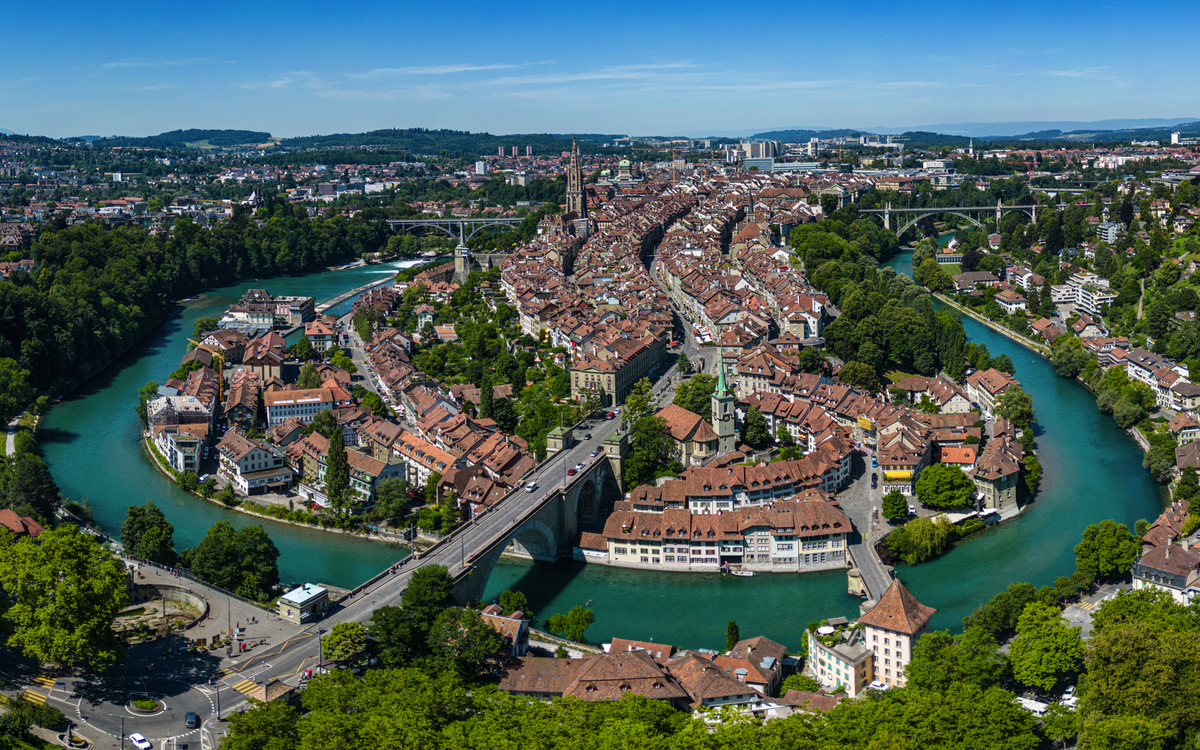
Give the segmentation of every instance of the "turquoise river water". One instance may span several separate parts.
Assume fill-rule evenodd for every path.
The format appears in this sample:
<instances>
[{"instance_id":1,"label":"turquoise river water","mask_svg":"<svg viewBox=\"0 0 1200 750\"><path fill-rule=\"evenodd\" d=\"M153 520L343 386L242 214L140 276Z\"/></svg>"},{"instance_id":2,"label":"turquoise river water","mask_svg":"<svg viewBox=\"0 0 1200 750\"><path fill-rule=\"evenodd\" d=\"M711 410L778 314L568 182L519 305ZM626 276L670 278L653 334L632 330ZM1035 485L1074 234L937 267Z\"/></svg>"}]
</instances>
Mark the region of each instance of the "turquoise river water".
<instances>
[{"instance_id":1,"label":"turquoise river water","mask_svg":"<svg viewBox=\"0 0 1200 750\"><path fill-rule=\"evenodd\" d=\"M276 523L232 512L184 494L154 468L137 443L138 430L133 408L136 391L149 380L163 381L186 350L186 339L197 316L221 312L252 285L280 294L306 294L325 300L375 279L388 268L375 266L314 274L309 277L262 280L216 290L187 302L151 337L83 386L48 414L38 435L53 473L67 497L89 499L100 524L112 534L118 531L128 505L154 500L174 524L178 549L195 545L213 522L226 519L236 526L262 522L281 551L281 573L284 581L318 581L345 587L355 586L406 553L399 547ZM1079 384L1057 378L1049 364L1031 352L969 319L965 321L968 337L1014 359L1018 378L1035 399L1044 472L1041 497L1019 518L979 534L936 561L900 569L897 574L923 602L938 609L934 627L958 629L962 616L1012 582L1048 583L1073 570L1073 548L1085 525L1111 517L1131 525L1138 518L1153 519L1163 507L1164 495L1141 467L1141 454L1133 440L1097 411L1089 393ZM724 578L710 575L650 573L570 563L500 562L493 571L484 599L490 600L506 587L524 590L539 620L577 605L588 605L596 616L587 638L602 642L616 635L689 647L720 646L728 619L737 620L743 635L763 634L796 649L808 622L826 617L857 614L858 600L847 595L845 573ZM910 274L907 253L888 263Z\"/></svg>"}]
</instances>

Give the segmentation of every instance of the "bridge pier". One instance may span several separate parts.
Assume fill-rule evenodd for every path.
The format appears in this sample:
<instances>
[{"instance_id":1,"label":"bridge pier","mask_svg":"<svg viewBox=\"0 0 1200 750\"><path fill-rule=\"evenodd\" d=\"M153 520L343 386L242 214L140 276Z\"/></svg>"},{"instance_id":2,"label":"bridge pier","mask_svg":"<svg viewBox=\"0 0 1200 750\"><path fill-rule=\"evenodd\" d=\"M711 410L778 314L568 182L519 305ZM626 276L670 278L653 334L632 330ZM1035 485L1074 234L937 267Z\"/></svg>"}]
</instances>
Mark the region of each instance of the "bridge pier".
<instances>
[{"instance_id":1,"label":"bridge pier","mask_svg":"<svg viewBox=\"0 0 1200 750\"><path fill-rule=\"evenodd\" d=\"M559 487L546 502L516 523L508 533L485 548L476 551L468 564L465 557L468 550L463 548L463 571L455 577L451 593L455 601L461 605L477 601L483 597L492 571L502 555L508 554L543 562L551 562L572 557L580 519L597 522L607 516L616 487L610 460L599 460L575 476L565 488ZM502 504L495 512L503 516L506 508Z\"/></svg>"}]
</instances>

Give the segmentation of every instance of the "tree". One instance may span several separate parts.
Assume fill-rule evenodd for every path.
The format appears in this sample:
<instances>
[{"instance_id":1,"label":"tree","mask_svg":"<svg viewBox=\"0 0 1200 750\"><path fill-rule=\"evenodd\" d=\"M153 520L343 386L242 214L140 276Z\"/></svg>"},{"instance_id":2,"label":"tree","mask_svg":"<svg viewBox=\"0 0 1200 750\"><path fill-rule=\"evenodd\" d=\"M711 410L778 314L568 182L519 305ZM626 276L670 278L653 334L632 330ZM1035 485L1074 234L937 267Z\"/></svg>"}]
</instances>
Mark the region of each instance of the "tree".
<instances>
[{"instance_id":1,"label":"tree","mask_svg":"<svg viewBox=\"0 0 1200 750\"><path fill-rule=\"evenodd\" d=\"M795 446L795 440L785 424L781 422L776 431L776 442L783 448L791 447Z\"/></svg>"},{"instance_id":2,"label":"tree","mask_svg":"<svg viewBox=\"0 0 1200 750\"><path fill-rule=\"evenodd\" d=\"M686 375L692 372L692 364L686 353L686 352L681 351L676 360L677 371L682 375Z\"/></svg>"},{"instance_id":3,"label":"tree","mask_svg":"<svg viewBox=\"0 0 1200 750\"><path fill-rule=\"evenodd\" d=\"M493 417L495 400L493 383L490 376L485 376L479 386L480 392L479 417L489 419Z\"/></svg>"},{"instance_id":4,"label":"tree","mask_svg":"<svg viewBox=\"0 0 1200 750\"><path fill-rule=\"evenodd\" d=\"M279 552L261 525L250 525L235 531L227 521L219 521L212 526L198 545L181 554L181 563L200 579L248 598L262 600L268 599L279 584L278 562Z\"/></svg>"},{"instance_id":5,"label":"tree","mask_svg":"<svg viewBox=\"0 0 1200 750\"><path fill-rule=\"evenodd\" d=\"M12 461L9 474L7 507L22 515L33 517L43 525L48 526L54 517L56 508L61 504L61 496L57 485L44 461L38 456L31 453L19 453Z\"/></svg>"},{"instance_id":6,"label":"tree","mask_svg":"<svg viewBox=\"0 0 1200 750\"><path fill-rule=\"evenodd\" d=\"M918 517L910 521L902 527L891 532L885 537L888 548L911 565L936 556L944 552L949 542L951 530L949 522L943 517L939 517L935 520L925 517Z\"/></svg>"},{"instance_id":7,"label":"tree","mask_svg":"<svg viewBox=\"0 0 1200 750\"><path fill-rule=\"evenodd\" d=\"M380 482L376 490L376 501L374 510L378 517L385 521L404 517L408 512L410 502L407 479L400 477L393 477Z\"/></svg>"},{"instance_id":8,"label":"tree","mask_svg":"<svg viewBox=\"0 0 1200 750\"><path fill-rule=\"evenodd\" d=\"M323 657L336 663L351 666L355 666L361 663L366 653L366 627L361 623L352 621L334 625L322 640L321 646Z\"/></svg>"},{"instance_id":9,"label":"tree","mask_svg":"<svg viewBox=\"0 0 1200 750\"><path fill-rule=\"evenodd\" d=\"M1051 359L1057 375L1066 378L1076 378L1087 365L1089 354L1084 348L1081 340L1073 336L1060 336L1051 347Z\"/></svg>"},{"instance_id":10,"label":"tree","mask_svg":"<svg viewBox=\"0 0 1200 750\"><path fill-rule=\"evenodd\" d=\"M1140 554L1140 547L1124 524L1119 524L1112 520L1106 520L1098 524L1092 524L1085 528L1082 541L1075 546L1077 568L1096 580L1104 580L1130 570Z\"/></svg>"},{"instance_id":11,"label":"tree","mask_svg":"<svg viewBox=\"0 0 1200 750\"><path fill-rule=\"evenodd\" d=\"M302 334L300 339L296 345L295 351L295 355L297 359L307 362L311 362L311 360L317 359L317 353L311 342L306 335ZM318 387L316 386L301 385L300 387L305 388ZM302 368L301 374L303 377L304 368Z\"/></svg>"},{"instance_id":12,"label":"tree","mask_svg":"<svg viewBox=\"0 0 1200 750\"><path fill-rule=\"evenodd\" d=\"M150 381L138 391L138 402L135 410L142 428L145 429L148 425L148 418L147 405L150 400L157 397L158 385L155 381Z\"/></svg>"},{"instance_id":13,"label":"tree","mask_svg":"<svg viewBox=\"0 0 1200 750\"><path fill-rule=\"evenodd\" d=\"M192 338L197 341L201 341L205 334L218 330L219 325L219 321L217 317L213 316L200 316L194 322L193 327Z\"/></svg>"},{"instance_id":14,"label":"tree","mask_svg":"<svg viewBox=\"0 0 1200 750\"><path fill-rule=\"evenodd\" d=\"M635 422L631 430L631 446L625 462L624 474L627 486L631 488L651 482L663 472L669 470L676 454L676 444L669 431L665 420L656 416L645 416Z\"/></svg>"},{"instance_id":15,"label":"tree","mask_svg":"<svg viewBox=\"0 0 1200 750\"><path fill-rule=\"evenodd\" d=\"M650 413L653 387L648 378L642 377L635 385L625 399L622 417L623 424L628 425L633 423Z\"/></svg>"},{"instance_id":16,"label":"tree","mask_svg":"<svg viewBox=\"0 0 1200 750\"><path fill-rule=\"evenodd\" d=\"M296 386L299 389L312 389L321 387L322 382L320 373L316 370L316 365L311 362L308 362L301 367Z\"/></svg>"},{"instance_id":17,"label":"tree","mask_svg":"<svg viewBox=\"0 0 1200 750\"><path fill-rule=\"evenodd\" d=\"M751 406L746 418L742 426L742 440L755 449L761 450L771 444L771 436L768 424L765 417L756 406Z\"/></svg>"},{"instance_id":18,"label":"tree","mask_svg":"<svg viewBox=\"0 0 1200 750\"><path fill-rule=\"evenodd\" d=\"M223 750L299 750L301 746L298 729L299 721L299 711L284 700L276 700L266 703L251 701L249 708L234 712L228 716L229 735L221 739L220 746Z\"/></svg>"},{"instance_id":19,"label":"tree","mask_svg":"<svg viewBox=\"0 0 1200 750\"><path fill-rule=\"evenodd\" d=\"M891 490L883 497L881 505L881 514L889 521L895 523L903 521L908 518L909 514L907 498L898 490Z\"/></svg>"},{"instance_id":20,"label":"tree","mask_svg":"<svg viewBox=\"0 0 1200 750\"><path fill-rule=\"evenodd\" d=\"M1019 429L1026 429L1036 420L1031 396L1027 393L1017 384L1012 384L1000 395L996 402L995 409L997 414L1006 419Z\"/></svg>"},{"instance_id":21,"label":"tree","mask_svg":"<svg viewBox=\"0 0 1200 750\"><path fill-rule=\"evenodd\" d=\"M970 478L962 471L954 466L946 464L934 464L923 469L916 484L916 494L921 503L929 507L940 509L961 508L970 506L974 498L975 488Z\"/></svg>"},{"instance_id":22,"label":"tree","mask_svg":"<svg viewBox=\"0 0 1200 750\"><path fill-rule=\"evenodd\" d=\"M1087 739L1087 746L1109 750L1161 750L1171 746L1172 733L1161 722L1149 717L1141 716L1120 715L1106 717L1087 724L1083 734Z\"/></svg>"},{"instance_id":23,"label":"tree","mask_svg":"<svg viewBox=\"0 0 1200 750\"><path fill-rule=\"evenodd\" d=\"M424 495L426 503L435 504L438 502L438 487L442 479L442 474L439 472L432 472L428 477L424 489Z\"/></svg>"},{"instance_id":24,"label":"tree","mask_svg":"<svg viewBox=\"0 0 1200 750\"><path fill-rule=\"evenodd\" d=\"M1013 676L1025 685L1050 691L1066 675L1078 669L1084 655L1084 645L1080 635L1080 628L1067 625L1057 607L1037 602L1027 605L1018 620L1017 635L1010 648Z\"/></svg>"},{"instance_id":25,"label":"tree","mask_svg":"<svg viewBox=\"0 0 1200 750\"><path fill-rule=\"evenodd\" d=\"M954 282L942 266L932 259L924 260L914 273L914 281L935 293L943 291L952 287Z\"/></svg>"},{"instance_id":26,"label":"tree","mask_svg":"<svg viewBox=\"0 0 1200 750\"><path fill-rule=\"evenodd\" d=\"M675 392L674 404L703 417L709 416L712 410L711 399L716 387L717 380L715 376L700 373L680 383Z\"/></svg>"},{"instance_id":27,"label":"tree","mask_svg":"<svg viewBox=\"0 0 1200 750\"><path fill-rule=\"evenodd\" d=\"M166 566L175 566L177 558L173 540L173 527L162 512L151 500L140 506L129 506L121 530L121 540L127 554L132 557L147 560Z\"/></svg>"},{"instance_id":28,"label":"tree","mask_svg":"<svg viewBox=\"0 0 1200 750\"><path fill-rule=\"evenodd\" d=\"M345 351L338 349L333 352L329 359L330 363L350 374L356 373L359 369L353 363L351 358Z\"/></svg>"},{"instance_id":29,"label":"tree","mask_svg":"<svg viewBox=\"0 0 1200 750\"><path fill-rule=\"evenodd\" d=\"M594 616L591 610L577 605L571 609L567 615L555 614L547 621L547 627L550 632L562 636L567 640L575 642L583 642L583 637L585 632L594 620Z\"/></svg>"},{"instance_id":30,"label":"tree","mask_svg":"<svg viewBox=\"0 0 1200 750\"><path fill-rule=\"evenodd\" d=\"M22 369L18 360L7 358L0 358L0 424L6 424L24 409L35 398L36 390L29 384L30 370Z\"/></svg>"},{"instance_id":31,"label":"tree","mask_svg":"<svg viewBox=\"0 0 1200 750\"><path fill-rule=\"evenodd\" d=\"M505 615L511 615L515 612L521 612L527 620L534 620L535 618L524 593L519 591L506 590L499 595L498 602L502 610Z\"/></svg>"},{"instance_id":32,"label":"tree","mask_svg":"<svg viewBox=\"0 0 1200 750\"><path fill-rule=\"evenodd\" d=\"M325 493L329 500L331 505L337 514L342 514L352 498L347 496L350 474L344 441L340 439L330 439L324 478Z\"/></svg>"},{"instance_id":33,"label":"tree","mask_svg":"<svg viewBox=\"0 0 1200 750\"><path fill-rule=\"evenodd\" d=\"M476 609L452 607L443 611L435 621L429 636L432 655L441 669L453 671L465 680L473 681L496 674L500 665L500 657L505 648L505 640L498 630L482 619Z\"/></svg>"},{"instance_id":34,"label":"tree","mask_svg":"<svg viewBox=\"0 0 1200 750\"><path fill-rule=\"evenodd\" d=\"M845 384L858 387L873 393L879 392L882 388L873 368L866 364L854 361L850 361L845 363L838 373L838 379Z\"/></svg>"},{"instance_id":35,"label":"tree","mask_svg":"<svg viewBox=\"0 0 1200 750\"><path fill-rule=\"evenodd\" d=\"M913 648L911 661L905 670L908 683L916 687L944 692L954 683L968 683L984 689L1002 682L1008 676L1009 663L990 634L981 628L971 628L958 635L951 635L949 631L934 631L921 636Z\"/></svg>"},{"instance_id":36,"label":"tree","mask_svg":"<svg viewBox=\"0 0 1200 750\"><path fill-rule=\"evenodd\" d=\"M727 625L726 632L726 651L732 651L740 639L740 632L736 621L730 620Z\"/></svg>"},{"instance_id":37,"label":"tree","mask_svg":"<svg viewBox=\"0 0 1200 750\"><path fill-rule=\"evenodd\" d=\"M818 681L807 675L801 673L798 673L787 676L783 681L780 688L781 695L785 695L790 690L794 690L806 692L817 692L821 690L821 686Z\"/></svg>"},{"instance_id":38,"label":"tree","mask_svg":"<svg viewBox=\"0 0 1200 750\"><path fill-rule=\"evenodd\" d=\"M344 440L344 436L335 416L331 409L325 409L318 412L314 417L312 422L302 429L301 435L306 436L315 432L327 438L331 443Z\"/></svg>"},{"instance_id":39,"label":"tree","mask_svg":"<svg viewBox=\"0 0 1200 750\"><path fill-rule=\"evenodd\" d=\"M64 524L55 529L45 531L35 540L26 537L14 543L6 529L0 532L0 586L14 599L3 617L13 628L7 643L40 662L71 666L86 665L100 671L122 658L122 651L111 625L116 615L127 603L125 569L120 560L100 546L96 537L81 532L74 525Z\"/></svg>"}]
</instances>

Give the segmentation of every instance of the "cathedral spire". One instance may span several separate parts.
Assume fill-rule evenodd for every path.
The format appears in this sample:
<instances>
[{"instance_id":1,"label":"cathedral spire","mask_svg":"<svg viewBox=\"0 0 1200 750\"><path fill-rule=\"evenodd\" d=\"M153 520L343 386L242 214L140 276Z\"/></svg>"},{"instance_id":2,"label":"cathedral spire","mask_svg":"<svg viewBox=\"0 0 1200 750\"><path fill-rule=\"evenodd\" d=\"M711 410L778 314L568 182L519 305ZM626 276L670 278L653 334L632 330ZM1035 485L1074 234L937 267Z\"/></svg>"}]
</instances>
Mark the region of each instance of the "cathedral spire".
<instances>
[{"instance_id":1,"label":"cathedral spire","mask_svg":"<svg viewBox=\"0 0 1200 750\"><path fill-rule=\"evenodd\" d=\"M723 397L728 395L728 390L725 377L725 369L723 359L723 357L718 360L718 381L716 387L716 395L719 397Z\"/></svg>"}]
</instances>

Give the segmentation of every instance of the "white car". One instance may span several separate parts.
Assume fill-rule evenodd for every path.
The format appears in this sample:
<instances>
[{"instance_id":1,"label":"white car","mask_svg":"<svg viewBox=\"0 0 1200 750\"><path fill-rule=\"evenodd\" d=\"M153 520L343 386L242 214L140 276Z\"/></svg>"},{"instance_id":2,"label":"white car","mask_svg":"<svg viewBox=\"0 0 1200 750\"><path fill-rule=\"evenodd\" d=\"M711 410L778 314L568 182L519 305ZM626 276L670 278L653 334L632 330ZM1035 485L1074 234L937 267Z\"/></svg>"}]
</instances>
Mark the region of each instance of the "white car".
<instances>
[{"instance_id":1,"label":"white car","mask_svg":"<svg viewBox=\"0 0 1200 750\"><path fill-rule=\"evenodd\" d=\"M145 738L141 733L132 733L129 737L131 744L138 750L152 750L152 743Z\"/></svg>"},{"instance_id":2,"label":"white car","mask_svg":"<svg viewBox=\"0 0 1200 750\"><path fill-rule=\"evenodd\" d=\"M579 464L578 462L574 468L578 471L578 470L582 470L584 467L584 465L581 461Z\"/></svg>"},{"instance_id":3,"label":"white car","mask_svg":"<svg viewBox=\"0 0 1200 750\"><path fill-rule=\"evenodd\" d=\"M525 491L530 493L534 492L537 488L537 482L530 482L525 486Z\"/></svg>"}]
</instances>

